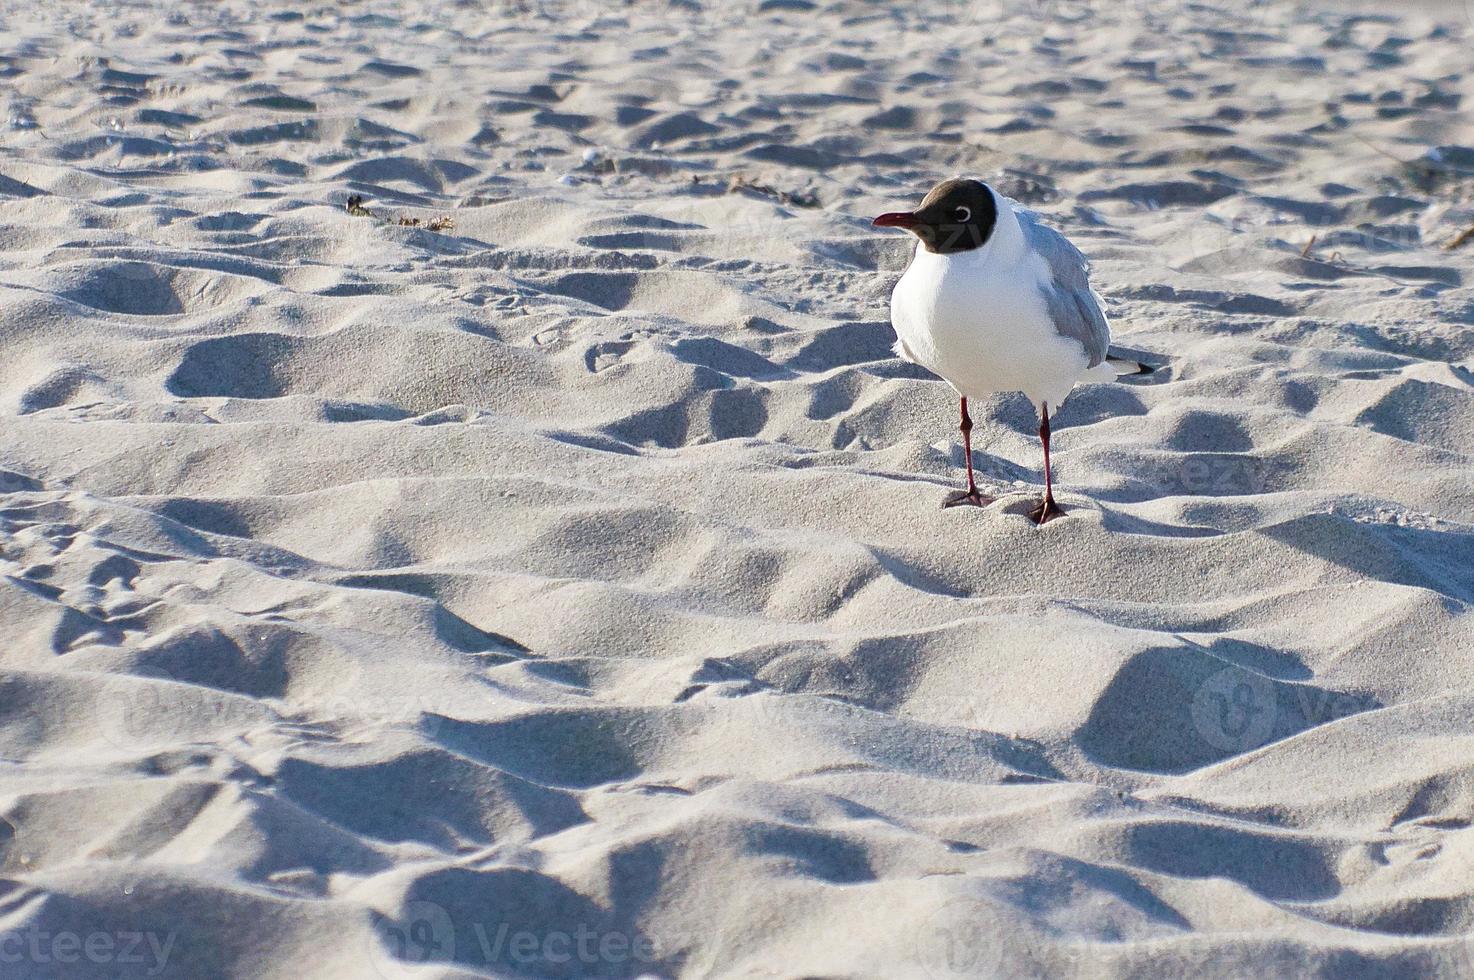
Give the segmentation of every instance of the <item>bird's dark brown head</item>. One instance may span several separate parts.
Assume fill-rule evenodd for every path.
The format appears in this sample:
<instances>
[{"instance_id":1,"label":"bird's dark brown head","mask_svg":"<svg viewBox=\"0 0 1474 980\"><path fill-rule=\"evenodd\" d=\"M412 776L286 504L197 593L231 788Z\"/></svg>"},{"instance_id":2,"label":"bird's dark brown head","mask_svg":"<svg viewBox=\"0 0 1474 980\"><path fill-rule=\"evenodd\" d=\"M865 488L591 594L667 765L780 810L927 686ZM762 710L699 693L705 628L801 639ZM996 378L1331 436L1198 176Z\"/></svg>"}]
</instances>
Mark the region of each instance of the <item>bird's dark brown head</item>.
<instances>
[{"instance_id":1,"label":"bird's dark brown head","mask_svg":"<svg viewBox=\"0 0 1474 980\"><path fill-rule=\"evenodd\" d=\"M926 250L937 254L949 254L977 249L987 242L995 227L997 212L994 197L987 185L977 179L953 178L937 183L915 211L885 213L874 219L874 226L904 228L917 236Z\"/></svg>"}]
</instances>

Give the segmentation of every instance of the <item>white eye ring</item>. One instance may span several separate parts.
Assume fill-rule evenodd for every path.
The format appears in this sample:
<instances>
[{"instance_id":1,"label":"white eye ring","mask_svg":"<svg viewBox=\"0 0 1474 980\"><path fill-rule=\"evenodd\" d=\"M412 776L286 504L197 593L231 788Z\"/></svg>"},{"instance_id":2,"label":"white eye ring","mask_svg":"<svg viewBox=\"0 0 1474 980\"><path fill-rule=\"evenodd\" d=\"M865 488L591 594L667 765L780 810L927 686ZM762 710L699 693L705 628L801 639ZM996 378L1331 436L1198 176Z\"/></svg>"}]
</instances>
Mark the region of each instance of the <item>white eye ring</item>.
<instances>
[{"instance_id":1,"label":"white eye ring","mask_svg":"<svg viewBox=\"0 0 1474 980\"><path fill-rule=\"evenodd\" d=\"M972 214L970 209L965 206L958 206L954 211L954 215L960 223L965 223L970 221Z\"/></svg>"}]
</instances>

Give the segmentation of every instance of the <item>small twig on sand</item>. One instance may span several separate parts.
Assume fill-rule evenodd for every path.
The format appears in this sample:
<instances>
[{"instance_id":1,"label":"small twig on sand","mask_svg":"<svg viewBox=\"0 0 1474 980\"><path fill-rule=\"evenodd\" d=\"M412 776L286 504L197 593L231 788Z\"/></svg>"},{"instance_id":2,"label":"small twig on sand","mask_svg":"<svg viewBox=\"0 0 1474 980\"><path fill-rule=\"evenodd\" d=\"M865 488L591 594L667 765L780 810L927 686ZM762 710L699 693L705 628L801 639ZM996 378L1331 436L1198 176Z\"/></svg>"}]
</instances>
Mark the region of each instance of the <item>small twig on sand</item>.
<instances>
[{"instance_id":1,"label":"small twig on sand","mask_svg":"<svg viewBox=\"0 0 1474 980\"><path fill-rule=\"evenodd\" d=\"M1451 251L1458 248L1474 238L1474 224L1465 229L1443 246L1443 250L1447 251Z\"/></svg>"},{"instance_id":2,"label":"small twig on sand","mask_svg":"<svg viewBox=\"0 0 1474 980\"><path fill-rule=\"evenodd\" d=\"M1302 258L1308 257L1319 236L1313 234L1302 250L1300 254Z\"/></svg>"},{"instance_id":3,"label":"small twig on sand","mask_svg":"<svg viewBox=\"0 0 1474 980\"><path fill-rule=\"evenodd\" d=\"M1374 151L1405 166L1412 166L1416 161L1406 160L1399 156L1379 146L1363 136L1357 133L1350 133L1353 137Z\"/></svg>"},{"instance_id":4,"label":"small twig on sand","mask_svg":"<svg viewBox=\"0 0 1474 980\"><path fill-rule=\"evenodd\" d=\"M1435 184L1438 176L1446 172L1444 169L1432 166L1426 159L1407 160L1379 146L1359 134L1352 133L1353 137L1374 151L1389 159L1396 161L1421 189L1431 191Z\"/></svg>"}]
</instances>

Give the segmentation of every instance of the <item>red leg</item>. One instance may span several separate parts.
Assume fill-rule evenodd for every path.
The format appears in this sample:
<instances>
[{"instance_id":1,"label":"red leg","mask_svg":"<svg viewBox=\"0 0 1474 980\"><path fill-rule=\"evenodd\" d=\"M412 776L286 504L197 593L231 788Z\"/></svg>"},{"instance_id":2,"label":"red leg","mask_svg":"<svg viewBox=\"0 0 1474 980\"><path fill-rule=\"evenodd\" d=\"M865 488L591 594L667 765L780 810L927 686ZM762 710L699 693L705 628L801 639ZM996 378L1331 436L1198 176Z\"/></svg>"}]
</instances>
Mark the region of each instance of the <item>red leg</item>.
<instances>
[{"instance_id":1,"label":"red leg","mask_svg":"<svg viewBox=\"0 0 1474 980\"><path fill-rule=\"evenodd\" d=\"M963 437L967 469L967 490L951 494L943 503L944 508L961 505L984 506L993 502L993 498L981 494L975 483L971 454L970 433L972 429L972 421L968 413L966 397L962 397L960 404L960 429Z\"/></svg>"},{"instance_id":2,"label":"red leg","mask_svg":"<svg viewBox=\"0 0 1474 980\"><path fill-rule=\"evenodd\" d=\"M1042 415L1039 431L1039 435L1043 447L1045 488L1043 500L1030 513L1030 518L1040 525L1056 517L1063 516L1064 512L1055 501L1052 494L1052 481L1050 459L1050 437L1049 410L1047 404L1041 403Z\"/></svg>"}]
</instances>

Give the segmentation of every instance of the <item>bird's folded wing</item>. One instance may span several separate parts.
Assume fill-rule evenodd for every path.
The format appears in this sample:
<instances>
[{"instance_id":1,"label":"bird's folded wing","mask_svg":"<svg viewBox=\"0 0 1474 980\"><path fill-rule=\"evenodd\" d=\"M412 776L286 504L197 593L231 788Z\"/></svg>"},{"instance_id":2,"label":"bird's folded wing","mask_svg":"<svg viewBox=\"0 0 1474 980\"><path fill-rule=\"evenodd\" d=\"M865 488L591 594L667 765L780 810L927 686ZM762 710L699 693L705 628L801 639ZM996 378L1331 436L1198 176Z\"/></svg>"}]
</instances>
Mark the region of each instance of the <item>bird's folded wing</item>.
<instances>
[{"instance_id":1,"label":"bird's folded wing","mask_svg":"<svg viewBox=\"0 0 1474 980\"><path fill-rule=\"evenodd\" d=\"M1040 223L1032 212L1018 208L1016 212L1026 240L1032 248L1046 263L1051 273L1052 283L1044 287L1048 311L1056 329L1061 335L1079 341L1085 350L1090 368L1105 362L1110 342L1109 326L1098 301L1088 282L1088 263L1079 250L1060 233Z\"/></svg>"}]
</instances>

